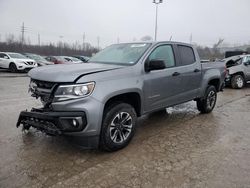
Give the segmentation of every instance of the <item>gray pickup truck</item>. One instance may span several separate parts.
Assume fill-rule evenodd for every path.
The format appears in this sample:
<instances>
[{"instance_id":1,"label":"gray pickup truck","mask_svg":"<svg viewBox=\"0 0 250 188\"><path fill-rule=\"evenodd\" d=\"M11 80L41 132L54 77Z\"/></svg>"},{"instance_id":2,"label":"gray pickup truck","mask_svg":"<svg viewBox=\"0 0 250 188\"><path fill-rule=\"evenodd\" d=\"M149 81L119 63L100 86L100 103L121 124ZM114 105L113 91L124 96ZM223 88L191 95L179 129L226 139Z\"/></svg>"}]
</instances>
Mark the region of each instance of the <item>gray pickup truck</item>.
<instances>
[{"instance_id":1,"label":"gray pickup truck","mask_svg":"<svg viewBox=\"0 0 250 188\"><path fill-rule=\"evenodd\" d=\"M225 80L226 85L230 86L235 89L239 89L243 88L246 83L249 82L250 82L250 55L248 54L249 55L245 55L235 56L231 57L224 60L225 63L228 71L228 73Z\"/></svg>"},{"instance_id":2,"label":"gray pickup truck","mask_svg":"<svg viewBox=\"0 0 250 188\"><path fill-rule=\"evenodd\" d=\"M200 59L196 50L192 45L175 42L151 42L146 43L129 43L112 45L104 49L89 60L90 63L69 65L56 65L40 67L30 71L29 76L31 77L30 90L32 96L41 99L43 106L42 108L34 108L30 111L22 111L17 122L17 127L22 124L24 130L33 127L50 135L66 135L81 139L82 146L89 148L94 148L98 147L108 151L114 151L125 147L130 141L134 135L136 128L137 117L155 111L161 110L171 106L193 100L197 101L197 108L202 113L208 113L212 111L216 103L217 93L223 89L226 71L224 66L214 68L209 64L201 64Z\"/></svg>"}]
</instances>

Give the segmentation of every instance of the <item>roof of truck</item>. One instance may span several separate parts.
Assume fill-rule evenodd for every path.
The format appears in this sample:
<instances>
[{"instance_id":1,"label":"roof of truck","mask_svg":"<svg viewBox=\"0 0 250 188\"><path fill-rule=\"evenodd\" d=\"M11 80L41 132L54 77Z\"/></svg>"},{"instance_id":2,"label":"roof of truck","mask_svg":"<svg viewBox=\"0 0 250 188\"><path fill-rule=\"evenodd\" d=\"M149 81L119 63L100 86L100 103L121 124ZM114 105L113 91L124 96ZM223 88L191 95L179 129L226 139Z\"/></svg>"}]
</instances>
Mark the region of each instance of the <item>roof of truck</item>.
<instances>
[{"instance_id":1,"label":"roof of truck","mask_svg":"<svg viewBox=\"0 0 250 188\"><path fill-rule=\"evenodd\" d=\"M132 44L136 43L141 44L154 44L165 43L176 44L180 44L192 46L192 44L182 42L172 41L143 41L135 42L137 41L133 42L129 42L119 43L122 44Z\"/></svg>"}]
</instances>

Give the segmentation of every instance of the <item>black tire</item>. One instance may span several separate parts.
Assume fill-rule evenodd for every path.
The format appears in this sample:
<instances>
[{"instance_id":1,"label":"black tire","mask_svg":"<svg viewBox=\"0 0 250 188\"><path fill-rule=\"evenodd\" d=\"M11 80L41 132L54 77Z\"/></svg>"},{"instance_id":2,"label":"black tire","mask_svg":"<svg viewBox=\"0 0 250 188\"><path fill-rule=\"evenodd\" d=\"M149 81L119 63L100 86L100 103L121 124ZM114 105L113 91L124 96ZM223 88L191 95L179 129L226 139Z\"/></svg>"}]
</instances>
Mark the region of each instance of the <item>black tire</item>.
<instances>
[{"instance_id":1,"label":"black tire","mask_svg":"<svg viewBox=\"0 0 250 188\"><path fill-rule=\"evenodd\" d=\"M135 134L137 117L135 110L131 105L124 103L116 103L112 105L111 105L106 109L104 113L102 126L100 138L100 143L99 145L100 149L107 151L116 151L123 148L127 146ZM127 121L123 121L126 119L127 117Z\"/></svg>"},{"instance_id":2,"label":"black tire","mask_svg":"<svg viewBox=\"0 0 250 188\"><path fill-rule=\"evenodd\" d=\"M10 72L14 73L17 72L17 68L15 64L14 63L10 63L9 68Z\"/></svg>"},{"instance_id":3,"label":"black tire","mask_svg":"<svg viewBox=\"0 0 250 188\"><path fill-rule=\"evenodd\" d=\"M231 80L231 87L234 89L242 89L244 87L245 83L244 79L242 75L234 75Z\"/></svg>"},{"instance_id":4,"label":"black tire","mask_svg":"<svg viewBox=\"0 0 250 188\"><path fill-rule=\"evenodd\" d=\"M214 108L216 104L217 98L217 92L215 87L213 86L208 86L206 90L206 91L205 95L203 99L198 99L197 102L197 109L202 113L210 113Z\"/></svg>"}]
</instances>

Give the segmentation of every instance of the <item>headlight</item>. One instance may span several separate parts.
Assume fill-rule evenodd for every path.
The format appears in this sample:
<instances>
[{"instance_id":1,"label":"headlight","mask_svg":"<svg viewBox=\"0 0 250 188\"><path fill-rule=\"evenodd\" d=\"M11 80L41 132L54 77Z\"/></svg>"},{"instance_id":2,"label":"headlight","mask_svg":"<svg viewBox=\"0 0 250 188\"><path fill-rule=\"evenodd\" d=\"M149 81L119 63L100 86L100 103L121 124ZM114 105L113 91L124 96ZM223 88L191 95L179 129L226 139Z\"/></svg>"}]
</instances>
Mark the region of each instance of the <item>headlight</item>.
<instances>
[{"instance_id":1,"label":"headlight","mask_svg":"<svg viewBox=\"0 0 250 188\"><path fill-rule=\"evenodd\" d=\"M62 85L58 87L55 93L55 100L58 101L66 100L71 99L86 97L90 95L93 92L95 84L94 82L90 82L88 83L83 84L67 85Z\"/></svg>"}]
</instances>

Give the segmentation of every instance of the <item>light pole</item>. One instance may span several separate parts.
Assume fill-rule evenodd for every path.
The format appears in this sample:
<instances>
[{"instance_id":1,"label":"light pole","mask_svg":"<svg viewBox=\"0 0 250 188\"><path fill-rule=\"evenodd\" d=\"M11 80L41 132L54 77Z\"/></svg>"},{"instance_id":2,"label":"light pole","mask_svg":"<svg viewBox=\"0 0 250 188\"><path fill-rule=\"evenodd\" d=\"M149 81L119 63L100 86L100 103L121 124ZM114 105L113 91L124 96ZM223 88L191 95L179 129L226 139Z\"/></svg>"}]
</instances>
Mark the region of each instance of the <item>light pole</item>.
<instances>
[{"instance_id":1,"label":"light pole","mask_svg":"<svg viewBox=\"0 0 250 188\"><path fill-rule=\"evenodd\" d=\"M155 28L155 42L157 39L157 34L158 20L158 5L164 2L162 1L164 0L153 0L153 2L156 6L156 13Z\"/></svg>"}]
</instances>

